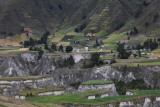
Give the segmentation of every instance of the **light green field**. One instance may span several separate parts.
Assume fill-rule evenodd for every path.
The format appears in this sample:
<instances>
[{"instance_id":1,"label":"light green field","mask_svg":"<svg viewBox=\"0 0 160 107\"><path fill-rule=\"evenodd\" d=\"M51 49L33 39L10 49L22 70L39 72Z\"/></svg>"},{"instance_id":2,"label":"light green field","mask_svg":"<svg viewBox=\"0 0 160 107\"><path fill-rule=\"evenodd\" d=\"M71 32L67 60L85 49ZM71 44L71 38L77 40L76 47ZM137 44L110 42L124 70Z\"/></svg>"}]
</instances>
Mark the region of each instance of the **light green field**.
<instances>
[{"instance_id":1,"label":"light green field","mask_svg":"<svg viewBox=\"0 0 160 107\"><path fill-rule=\"evenodd\" d=\"M76 33L76 35L75 35L73 40L76 41L81 41L85 40L85 35L82 33Z\"/></svg>"},{"instance_id":2,"label":"light green field","mask_svg":"<svg viewBox=\"0 0 160 107\"><path fill-rule=\"evenodd\" d=\"M93 95L99 95L106 94L106 92L104 91L87 91L89 92L85 92L82 97L84 98L85 97Z\"/></svg>"},{"instance_id":3,"label":"light green field","mask_svg":"<svg viewBox=\"0 0 160 107\"><path fill-rule=\"evenodd\" d=\"M51 42L56 43L60 42L64 37L65 35L66 34L56 33L55 36L51 41Z\"/></svg>"},{"instance_id":4,"label":"light green field","mask_svg":"<svg viewBox=\"0 0 160 107\"><path fill-rule=\"evenodd\" d=\"M104 45L108 48L107 49L115 50L114 49L116 48L117 44L116 42L120 41L122 38L126 37L125 31L124 33L116 34L115 33L110 35L107 39L103 40Z\"/></svg>"},{"instance_id":5,"label":"light green field","mask_svg":"<svg viewBox=\"0 0 160 107\"><path fill-rule=\"evenodd\" d=\"M98 33L96 33L95 37L107 36L105 35L109 34L104 30L99 31Z\"/></svg>"},{"instance_id":6,"label":"light green field","mask_svg":"<svg viewBox=\"0 0 160 107\"><path fill-rule=\"evenodd\" d=\"M74 27L71 27L71 28L60 30L59 31L55 33L55 37L50 41L53 43L57 43L61 41L66 35L68 33L73 33L74 29Z\"/></svg>"},{"instance_id":7,"label":"light green field","mask_svg":"<svg viewBox=\"0 0 160 107\"><path fill-rule=\"evenodd\" d=\"M98 85L111 84L113 83L113 81L103 80L90 80L86 82L81 83L83 84L81 85Z\"/></svg>"},{"instance_id":8,"label":"light green field","mask_svg":"<svg viewBox=\"0 0 160 107\"><path fill-rule=\"evenodd\" d=\"M110 97L112 96L97 99L91 100L85 99L81 97L85 95L83 94L69 94L65 95L53 96L41 96L27 99L28 101L40 103L52 103L59 104L64 103L81 104L98 105L100 105L106 103L114 103L118 101L120 102L121 101L140 99L143 99L145 97L160 96L160 91L158 90L133 90L131 91L135 93L135 95L129 96L123 95L125 96Z\"/></svg>"},{"instance_id":9,"label":"light green field","mask_svg":"<svg viewBox=\"0 0 160 107\"><path fill-rule=\"evenodd\" d=\"M46 92L58 91L65 90L62 88L48 88L44 89L36 89L25 91L21 91L17 94L21 95L25 95L24 96L31 93L34 95L38 95L36 94Z\"/></svg>"},{"instance_id":10,"label":"light green field","mask_svg":"<svg viewBox=\"0 0 160 107\"><path fill-rule=\"evenodd\" d=\"M66 36L69 35L76 35L76 32L72 31L70 33L69 31L66 35Z\"/></svg>"},{"instance_id":11,"label":"light green field","mask_svg":"<svg viewBox=\"0 0 160 107\"><path fill-rule=\"evenodd\" d=\"M0 81L4 80L5 81L14 81L27 80L33 80L40 79L48 77L49 76L26 76L24 77L0 77Z\"/></svg>"},{"instance_id":12,"label":"light green field","mask_svg":"<svg viewBox=\"0 0 160 107\"><path fill-rule=\"evenodd\" d=\"M58 33L65 34L69 33L70 32L74 31L74 27L70 27L70 28L59 30Z\"/></svg>"},{"instance_id":13,"label":"light green field","mask_svg":"<svg viewBox=\"0 0 160 107\"><path fill-rule=\"evenodd\" d=\"M144 63L132 63L127 65L130 66L139 66L137 65L142 66L153 66L160 65L160 62L148 62Z\"/></svg>"},{"instance_id":14,"label":"light green field","mask_svg":"<svg viewBox=\"0 0 160 107\"><path fill-rule=\"evenodd\" d=\"M102 60L110 60L114 57L112 56L104 56L99 58ZM91 59L91 57L86 57L88 58L84 58L87 59Z\"/></svg>"}]
</instances>

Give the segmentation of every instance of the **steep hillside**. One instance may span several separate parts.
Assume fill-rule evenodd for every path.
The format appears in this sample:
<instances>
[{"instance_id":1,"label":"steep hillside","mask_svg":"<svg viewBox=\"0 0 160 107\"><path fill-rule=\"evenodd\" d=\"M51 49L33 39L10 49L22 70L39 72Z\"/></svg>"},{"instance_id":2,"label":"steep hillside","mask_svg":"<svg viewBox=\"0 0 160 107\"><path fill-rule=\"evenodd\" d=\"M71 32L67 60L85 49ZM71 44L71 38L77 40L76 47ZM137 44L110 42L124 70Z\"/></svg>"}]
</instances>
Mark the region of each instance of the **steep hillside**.
<instances>
[{"instance_id":1,"label":"steep hillside","mask_svg":"<svg viewBox=\"0 0 160 107\"><path fill-rule=\"evenodd\" d=\"M108 31L108 32L112 32L121 27L125 22L127 20L134 15L137 6L136 2L135 2L131 0L81 0L46 0L48 1L40 0L30 0L32 1L24 0L0 0L1 9L0 10L0 29L1 35L5 36L10 34L11 35L12 35L23 32L23 28L30 28L34 35L38 36L42 34L46 29L52 32L53 32L61 28L63 28L71 26L76 26L87 25L86 29L83 30L86 31L99 31L100 29L104 29Z\"/></svg>"},{"instance_id":2,"label":"steep hillside","mask_svg":"<svg viewBox=\"0 0 160 107\"><path fill-rule=\"evenodd\" d=\"M140 16L135 19L135 23L136 21L135 25L138 26L139 26L140 30L144 33L145 32L147 32L148 35L159 36L160 36L159 34L160 20L160 15L159 17L160 13L160 6L159 8L160 1L158 0L151 0L153 1L149 3L151 4L143 8L145 9L142 10L142 14L140 14Z\"/></svg>"}]
</instances>

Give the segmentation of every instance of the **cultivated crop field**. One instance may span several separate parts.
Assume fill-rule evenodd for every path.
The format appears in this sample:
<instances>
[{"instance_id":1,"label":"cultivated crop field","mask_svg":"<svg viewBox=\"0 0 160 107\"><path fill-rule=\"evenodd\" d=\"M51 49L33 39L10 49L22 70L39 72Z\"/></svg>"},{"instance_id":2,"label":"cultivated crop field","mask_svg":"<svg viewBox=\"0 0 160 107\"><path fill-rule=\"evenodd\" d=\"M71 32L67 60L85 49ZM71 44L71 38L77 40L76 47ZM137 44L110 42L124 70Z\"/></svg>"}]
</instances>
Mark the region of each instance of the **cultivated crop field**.
<instances>
[{"instance_id":1,"label":"cultivated crop field","mask_svg":"<svg viewBox=\"0 0 160 107\"><path fill-rule=\"evenodd\" d=\"M65 103L82 104L99 105L106 103L111 103L124 101L133 100L141 99L145 97L160 96L160 91L158 90L133 90L131 91L135 93L135 95L125 96L127 95L122 96L110 97L112 96L101 98L100 98L92 100L84 99L83 96L87 93L81 94L69 94L65 95L53 96L41 96L27 99L27 100L36 103L34 102L41 103L53 103L58 104Z\"/></svg>"},{"instance_id":2,"label":"cultivated crop field","mask_svg":"<svg viewBox=\"0 0 160 107\"><path fill-rule=\"evenodd\" d=\"M53 43L57 43L61 41L66 35L72 35L74 31L74 28L72 26L71 28L60 30L57 32L56 31L54 38L50 41Z\"/></svg>"},{"instance_id":3,"label":"cultivated crop field","mask_svg":"<svg viewBox=\"0 0 160 107\"><path fill-rule=\"evenodd\" d=\"M103 41L104 44L107 48L108 49L114 50L116 48L117 44L117 42L121 40L122 38L126 37L125 31L124 33L116 34L115 33L108 36L108 38L104 40Z\"/></svg>"},{"instance_id":4,"label":"cultivated crop field","mask_svg":"<svg viewBox=\"0 0 160 107\"><path fill-rule=\"evenodd\" d=\"M82 85L98 85L111 84L113 83L113 81L103 80L92 80L82 83Z\"/></svg>"}]
</instances>

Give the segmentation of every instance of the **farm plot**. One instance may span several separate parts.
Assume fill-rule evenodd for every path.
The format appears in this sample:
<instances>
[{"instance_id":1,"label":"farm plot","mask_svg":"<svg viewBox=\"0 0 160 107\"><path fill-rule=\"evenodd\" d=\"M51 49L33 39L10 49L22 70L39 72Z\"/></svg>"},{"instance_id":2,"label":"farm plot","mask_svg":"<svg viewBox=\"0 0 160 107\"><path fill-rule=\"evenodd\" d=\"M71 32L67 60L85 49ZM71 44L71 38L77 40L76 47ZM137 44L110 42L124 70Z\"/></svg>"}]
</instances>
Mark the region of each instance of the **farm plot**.
<instances>
[{"instance_id":1,"label":"farm plot","mask_svg":"<svg viewBox=\"0 0 160 107\"><path fill-rule=\"evenodd\" d=\"M71 42L73 40L74 36L72 35L68 35L64 37L61 41L64 42Z\"/></svg>"},{"instance_id":2,"label":"farm plot","mask_svg":"<svg viewBox=\"0 0 160 107\"><path fill-rule=\"evenodd\" d=\"M62 46L60 45L65 46L71 45L70 44L70 42L60 42L56 45L58 46Z\"/></svg>"}]
</instances>

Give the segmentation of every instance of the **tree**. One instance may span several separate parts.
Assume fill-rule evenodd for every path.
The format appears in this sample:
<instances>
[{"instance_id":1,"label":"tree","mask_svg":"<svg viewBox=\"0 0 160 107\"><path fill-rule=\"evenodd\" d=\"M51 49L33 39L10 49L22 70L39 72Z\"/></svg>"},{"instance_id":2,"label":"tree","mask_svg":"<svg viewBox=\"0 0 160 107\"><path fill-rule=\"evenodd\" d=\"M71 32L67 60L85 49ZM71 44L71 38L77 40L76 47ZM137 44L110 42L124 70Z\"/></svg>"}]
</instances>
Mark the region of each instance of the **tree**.
<instances>
[{"instance_id":1,"label":"tree","mask_svg":"<svg viewBox=\"0 0 160 107\"><path fill-rule=\"evenodd\" d=\"M63 46L61 44L59 47L59 51L63 52Z\"/></svg>"},{"instance_id":2,"label":"tree","mask_svg":"<svg viewBox=\"0 0 160 107\"><path fill-rule=\"evenodd\" d=\"M96 65L99 66L100 64L99 65L100 58L100 54L99 53L95 53L93 54L92 55L91 60L95 66Z\"/></svg>"},{"instance_id":3,"label":"tree","mask_svg":"<svg viewBox=\"0 0 160 107\"><path fill-rule=\"evenodd\" d=\"M30 96L27 92L26 97L27 98Z\"/></svg>"},{"instance_id":4,"label":"tree","mask_svg":"<svg viewBox=\"0 0 160 107\"><path fill-rule=\"evenodd\" d=\"M66 49L67 54L68 53L72 52L73 48L72 46L67 46Z\"/></svg>"},{"instance_id":5,"label":"tree","mask_svg":"<svg viewBox=\"0 0 160 107\"><path fill-rule=\"evenodd\" d=\"M117 51L119 52L118 57L122 59L128 59L131 54L131 52L129 52L125 49L124 48L125 43L118 43Z\"/></svg>"},{"instance_id":6,"label":"tree","mask_svg":"<svg viewBox=\"0 0 160 107\"><path fill-rule=\"evenodd\" d=\"M145 27L148 27L149 25L149 23L147 22L145 22Z\"/></svg>"},{"instance_id":7,"label":"tree","mask_svg":"<svg viewBox=\"0 0 160 107\"><path fill-rule=\"evenodd\" d=\"M85 24L87 23L83 23L80 27L80 29L78 30L83 31L86 27L87 25Z\"/></svg>"},{"instance_id":8,"label":"tree","mask_svg":"<svg viewBox=\"0 0 160 107\"><path fill-rule=\"evenodd\" d=\"M63 61L63 65L61 65L61 67L65 67L74 65L75 64L75 60L74 60L73 56L69 55L71 56Z\"/></svg>"},{"instance_id":9,"label":"tree","mask_svg":"<svg viewBox=\"0 0 160 107\"><path fill-rule=\"evenodd\" d=\"M148 4L145 0L143 3L143 4L146 8L149 4L149 2Z\"/></svg>"},{"instance_id":10,"label":"tree","mask_svg":"<svg viewBox=\"0 0 160 107\"><path fill-rule=\"evenodd\" d=\"M67 59L69 65L71 66L75 64L75 60L74 60L73 56L69 55L71 56Z\"/></svg>"},{"instance_id":11,"label":"tree","mask_svg":"<svg viewBox=\"0 0 160 107\"><path fill-rule=\"evenodd\" d=\"M159 14L158 13L154 15L153 23L154 21L154 23L157 22L158 18L159 20Z\"/></svg>"},{"instance_id":12,"label":"tree","mask_svg":"<svg viewBox=\"0 0 160 107\"><path fill-rule=\"evenodd\" d=\"M96 40L95 47L100 46L100 44L96 38Z\"/></svg>"},{"instance_id":13,"label":"tree","mask_svg":"<svg viewBox=\"0 0 160 107\"><path fill-rule=\"evenodd\" d=\"M142 13L142 7L139 7L135 15L135 18L138 18Z\"/></svg>"},{"instance_id":14,"label":"tree","mask_svg":"<svg viewBox=\"0 0 160 107\"><path fill-rule=\"evenodd\" d=\"M79 31L79 29L77 28L75 28L75 32L78 33Z\"/></svg>"},{"instance_id":15,"label":"tree","mask_svg":"<svg viewBox=\"0 0 160 107\"><path fill-rule=\"evenodd\" d=\"M141 51L139 49L138 54L138 56L141 57Z\"/></svg>"},{"instance_id":16,"label":"tree","mask_svg":"<svg viewBox=\"0 0 160 107\"><path fill-rule=\"evenodd\" d=\"M52 50L57 51L56 45L54 44L52 44L51 47Z\"/></svg>"},{"instance_id":17,"label":"tree","mask_svg":"<svg viewBox=\"0 0 160 107\"><path fill-rule=\"evenodd\" d=\"M134 27L133 32L134 30L134 35L137 35L139 32L137 28L138 27Z\"/></svg>"},{"instance_id":18,"label":"tree","mask_svg":"<svg viewBox=\"0 0 160 107\"><path fill-rule=\"evenodd\" d=\"M44 35L41 37L41 43L43 44L47 44L48 35L50 35L50 32L49 31L45 31Z\"/></svg>"},{"instance_id":19,"label":"tree","mask_svg":"<svg viewBox=\"0 0 160 107\"><path fill-rule=\"evenodd\" d=\"M40 60L42 57L44 53L43 50L39 50L38 60Z\"/></svg>"},{"instance_id":20,"label":"tree","mask_svg":"<svg viewBox=\"0 0 160 107\"><path fill-rule=\"evenodd\" d=\"M46 43L44 48L47 50L49 49L47 44Z\"/></svg>"},{"instance_id":21,"label":"tree","mask_svg":"<svg viewBox=\"0 0 160 107\"><path fill-rule=\"evenodd\" d=\"M32 91L30 94L30 97L33 97Z\"/></svg>"},{"instance_id":22,"label":"tree","mask_svg":"<svg viewBox=\"0 0 160 107\"><path fill-rule=\"evenodd\" d=\"M31 51L33 50L32 46L28 49Z\"/></svg>"}]
</instances>

